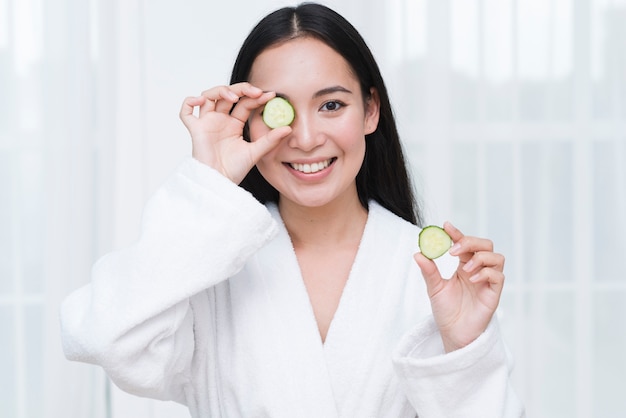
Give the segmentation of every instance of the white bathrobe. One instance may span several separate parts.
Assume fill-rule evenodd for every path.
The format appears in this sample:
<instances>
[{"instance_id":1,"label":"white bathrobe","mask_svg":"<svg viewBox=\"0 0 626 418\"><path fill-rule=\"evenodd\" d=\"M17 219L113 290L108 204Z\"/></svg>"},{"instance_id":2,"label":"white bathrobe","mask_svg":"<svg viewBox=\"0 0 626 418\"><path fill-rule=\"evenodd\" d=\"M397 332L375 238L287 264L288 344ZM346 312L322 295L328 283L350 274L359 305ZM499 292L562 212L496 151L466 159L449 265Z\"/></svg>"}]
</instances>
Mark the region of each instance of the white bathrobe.
<instances>
[{"instance_id":1,"label":"white bathrobe","mask_svg":"<svg viewBox=\"0 0 626 418\"><path fill-rule=\"evenodd\" d=\"M101 365L120 388L136 395L175 400L188 406L193 417L358 418L445 417L519 417L524 413L509 384L510 363L495 318L479 338L463 349L445 355L432 315L424 281L413 257L419 230L372 201L360 247L326 339L322 343L291 241L275 206L263 206L248 193L203 164L189 158L146 204L140 239L129 248L106 255L94 265L91 283L69 295L62 305L61 315L64 350L69 359Z\"/></svg>"}]
</instances>

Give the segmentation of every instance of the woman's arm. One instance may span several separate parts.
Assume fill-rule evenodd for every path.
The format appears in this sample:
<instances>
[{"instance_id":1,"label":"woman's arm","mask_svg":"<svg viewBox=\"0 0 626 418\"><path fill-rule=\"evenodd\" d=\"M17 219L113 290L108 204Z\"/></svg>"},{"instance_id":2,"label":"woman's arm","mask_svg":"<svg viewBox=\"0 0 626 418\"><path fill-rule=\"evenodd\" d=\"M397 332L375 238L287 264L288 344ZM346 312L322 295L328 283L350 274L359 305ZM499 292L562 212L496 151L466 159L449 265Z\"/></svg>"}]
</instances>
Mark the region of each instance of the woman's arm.
<instances>
[{"instance_id":1,"label":"woman's arm","mask_svg":"<svg viewBox=\"0 0 626 418\"><path fill-rule=\"evenodd\" d=\"M394 353L394 365L406 395L420 418L438 417L479 418L518 418L524 416L524 408L511 386L510 376L513 366L513 361L501 338L496 317L492 319L485 331L471 343L460 349L446 354L439 330L432 317L405 336Z\"/></svg>"},{"instance_id":2,"label":"woman's arm","mask_svg":"<svg viewBox=\"0 0 626 418\"><path fill-rule=\"evenodd\" d=\"M194 348L193 317L188 299L230 277L242 268L247 258L272 237L277 228L268 210L248 193L206 165L189 158L147 203L144 213L140 238L131 247L106 255L94 265L91 282L68 296L62 305L61 318L64 352L69 359L101 365L120 387L132 393L163 399L182 399L182 386L188 374Z\"/></svg>"},{"instance_id":3,"label":"woman's arm","mask_svg":"<svg viewBox=\"0 0 626 418\"><path fill-rule=\"evenodd\" d=\"M444 279L435 263L419 253L414 256L425 282L433 314L430 320L405 337L394 357L397 370L406 386L407 395L420 417L494 417L518 418L523 415L523 408L511 388L509 378L512 367L512 362L499 333L495 315L504 283L504 256L495 252L491 240L465 235L447 221L443 226L455 244L448 252L458 258L458 265L450 278Z\"/></svg>"}]
</instances>

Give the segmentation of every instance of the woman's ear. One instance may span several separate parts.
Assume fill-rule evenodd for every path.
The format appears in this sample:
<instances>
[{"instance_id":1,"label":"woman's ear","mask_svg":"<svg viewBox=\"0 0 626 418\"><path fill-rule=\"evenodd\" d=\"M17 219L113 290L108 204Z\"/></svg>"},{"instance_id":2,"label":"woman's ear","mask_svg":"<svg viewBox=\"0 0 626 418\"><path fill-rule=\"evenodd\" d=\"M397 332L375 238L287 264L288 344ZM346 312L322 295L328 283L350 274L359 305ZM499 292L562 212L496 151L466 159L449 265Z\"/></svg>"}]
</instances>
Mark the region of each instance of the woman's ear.
<instances>
[{"instance_id":1,"label":"woman's ear","mask_svg":"<svg viewBox=\"0 0 626 418\"><path fill-rule=\"evenodd\" d=\"M371 87L369 97L365 101L365 111L364 130L366 135L373 133L377 128L379 120L380 110L380 100L377 89Z\"/></svg>"}]
</instances>

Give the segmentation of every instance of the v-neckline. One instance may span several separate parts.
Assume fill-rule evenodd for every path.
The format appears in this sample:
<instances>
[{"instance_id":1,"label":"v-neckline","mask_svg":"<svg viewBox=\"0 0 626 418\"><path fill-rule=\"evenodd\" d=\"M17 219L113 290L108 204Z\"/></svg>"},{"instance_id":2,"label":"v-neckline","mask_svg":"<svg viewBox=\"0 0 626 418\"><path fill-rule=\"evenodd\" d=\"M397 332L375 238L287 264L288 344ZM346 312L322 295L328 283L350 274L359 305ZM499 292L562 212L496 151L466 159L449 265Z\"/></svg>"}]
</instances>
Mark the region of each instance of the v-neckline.
<instances>
[{"instance_id":1,"label":"v-neckline","mask_svg":"<svg viewBox=\"0 0 626 418\"><path fill-rule=\"evenodd\" d=\"M356 280L353 276L355 271L361 262L364 244L367 240L368 234L370 227L372 216L371 204L357 250L347 278L341 293L337 307L330 322L324 341L320 334L312 303L306 286L294 246L277 206L273 204L268 208L279 225L282 233L289 243L289 261L295 266L294 270L297 274L298 299L306 306L308 320L306 325L307 333L313 330L318 344L325 350L334 343L336 331L334 331L341 323L343 312L347 309L346 305L350 303L351 297L352 289Z\"/></svg>"}]
</instances>

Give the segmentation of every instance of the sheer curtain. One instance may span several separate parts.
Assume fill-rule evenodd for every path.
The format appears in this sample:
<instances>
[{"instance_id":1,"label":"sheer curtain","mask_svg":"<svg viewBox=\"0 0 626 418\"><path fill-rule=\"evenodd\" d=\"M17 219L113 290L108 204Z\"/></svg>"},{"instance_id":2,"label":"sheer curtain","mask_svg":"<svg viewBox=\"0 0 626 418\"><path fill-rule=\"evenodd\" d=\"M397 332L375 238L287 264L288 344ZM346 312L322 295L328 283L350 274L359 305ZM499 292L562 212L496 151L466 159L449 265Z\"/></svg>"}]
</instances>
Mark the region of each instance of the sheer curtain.
<instances>
[{"instance_id":1,"label":"sheer curtain","mask_svg":"<svg viewBox=\"0 0 626 418\"><path fill-rule=\"evenodd\" d=\"M626 348L626 328L618 318L625 317L626 283L617 263L625 248L620 239L626 231L626 172L626 2L597 0L427 0L399 2L394 21L403 23L387 47L397 46L396 59L386 59L400 75L392 77L399 117L431 221L451 219L469 233L492 237L498 250L507 255L507 283L501 306L503 328L517 362L513 380L532 417L618 417L626 405L617 388L625 367L618 354Z\"/></svg>"},{"instance_id":2,"label":"sheer curtain","mask_svg":"<svg viewBox=\"0 0 626 418\"><path fill-rule=\"evenodd\" d=\"M501 306L502 327L517 363L513 380L532 417L617 417L626 407L620 384L626 369L622 354L626 349L626 282L617 269L626 225L626 0L338 0L325 2L340 11L360 29L377 56L389 88L418 189L431 224L450 219L468 233L489 236L507 257L507 283ZM132 242L137 235L143 202L189 151L188 135L176 116L182 99L215 84L225 83L238 46L252 25L265 13L290 1L234 2L118 0L0 0L0 335L0 417L187 417L184 407L132 397L117 390L96 367L66 362L61 352L57 311L63 296L88 280L91 263L105 252Z\"/></svg>"}]
</instances>

